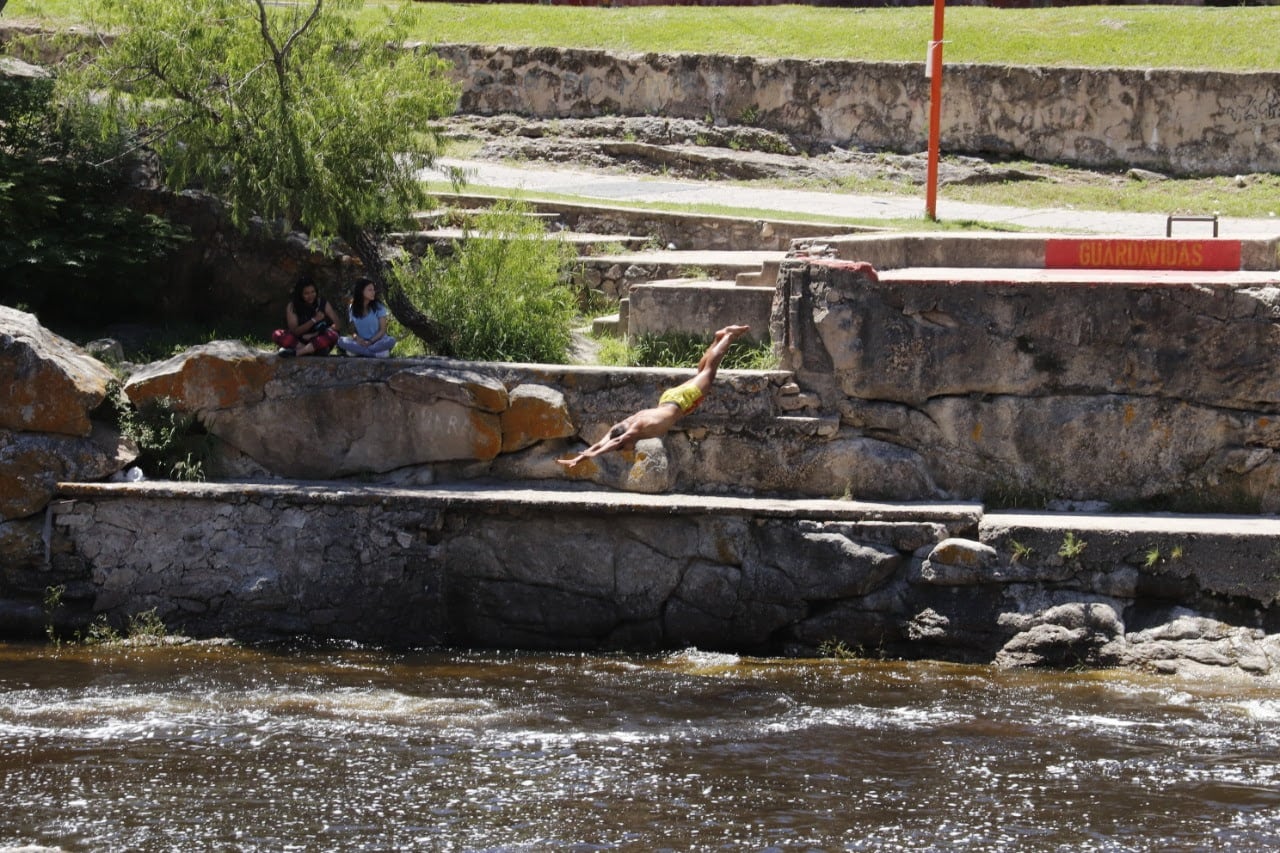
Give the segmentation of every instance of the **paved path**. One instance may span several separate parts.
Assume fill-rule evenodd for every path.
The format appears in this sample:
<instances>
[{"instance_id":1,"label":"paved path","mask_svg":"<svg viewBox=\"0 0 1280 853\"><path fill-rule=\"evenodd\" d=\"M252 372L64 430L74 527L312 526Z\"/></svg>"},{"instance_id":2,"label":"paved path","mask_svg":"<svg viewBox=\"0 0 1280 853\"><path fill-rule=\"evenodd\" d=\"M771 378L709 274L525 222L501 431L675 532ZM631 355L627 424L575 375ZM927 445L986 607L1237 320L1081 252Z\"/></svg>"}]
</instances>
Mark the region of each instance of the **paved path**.
<instances>
[{"instance_id":1,"label":"paved path","mask_svg":"<svg viewBox=\"0 0 1280 853\"><path fill-rule=\"evenodd\" d=\"M884 220L924 219L924 192L919 197L858 195L846 193L750 187L722 182L667 179L609 173L536 164L521 166L442 157L439 166L461 168L468 176L469 188L510 188L611 202L643 202L716 205L745 209ZM1118 213L1061 209L1035 209L956 202L939 198L938 219L945 221L971 220L1009 224L1034 231L1058 231L1162 238L1166 233L1167 217L1160 214ZM1253 219L1223 217L1218 224L1220 237L1280 237L1280 217ZM1207 223L1174 223L1174 236L1211 236L1211 227Z\"/></svg>"}]
</instances>

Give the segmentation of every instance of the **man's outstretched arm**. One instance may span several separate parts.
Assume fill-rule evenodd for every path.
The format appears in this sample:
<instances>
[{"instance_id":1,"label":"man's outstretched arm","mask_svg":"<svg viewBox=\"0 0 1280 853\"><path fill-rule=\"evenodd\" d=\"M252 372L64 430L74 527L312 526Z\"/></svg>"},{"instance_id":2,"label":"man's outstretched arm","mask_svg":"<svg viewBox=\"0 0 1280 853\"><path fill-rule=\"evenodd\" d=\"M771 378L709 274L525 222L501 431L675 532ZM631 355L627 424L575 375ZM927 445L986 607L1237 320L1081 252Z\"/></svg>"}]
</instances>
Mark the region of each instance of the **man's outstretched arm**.
<instances>
[{"instance_id":1,"label":"man's outstretched arm","mask_svg":"<svg viewBox=\"0 0 1280 853\"><path fill-rule=\"evenodd\" d=\"M621 431L616 427L598 441L585 450L570 459L557 459L557 463L572 468L584 459L594 457L614 450L626 445L628 441L638 439L636 425L628 424L625 430Z\"/></svg>"}]
</instances>

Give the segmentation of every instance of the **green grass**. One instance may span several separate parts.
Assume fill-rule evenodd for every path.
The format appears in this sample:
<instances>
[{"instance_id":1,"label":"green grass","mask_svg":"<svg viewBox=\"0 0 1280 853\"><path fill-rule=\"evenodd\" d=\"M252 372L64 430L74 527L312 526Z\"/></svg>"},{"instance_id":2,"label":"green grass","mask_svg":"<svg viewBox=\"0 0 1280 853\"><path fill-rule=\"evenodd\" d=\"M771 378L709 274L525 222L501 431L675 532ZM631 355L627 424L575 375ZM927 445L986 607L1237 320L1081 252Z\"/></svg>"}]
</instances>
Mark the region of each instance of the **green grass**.
<instances>
[{"instance_id":1,"label":"green grass","mask_svg":"<svg viewBox=\"0 0 1280 853\"><path fill-rule=\"evenodd\" d=\"M1257 218L1280 216L1280 174L1256 174L1243 176L1243 185L1237 185L1235 177L1184 178L1147 182L1134 180L1122 174L1095 174L1091 180L1082 180L1077 171L1074 178L1066 178L1067 170L1063 169L1064 179L1047 182L1020 182L972 186L951 186L940 189L940 195L948 200L982 204L1009 205L1030 208L1059 208L1159 214L1218 214L1223 216ZM911 193L923 193L919 188Z\"/></svg>"},{"instance_id":2,"label":"green grass","mask_svg":"<svg viewBox=\"0 0 1280 853\"><path fill-rule=\"evenodd\" d=\"M423 3L418 38L429 43L466 43L591 48L637 52L690 52L807 59L922 62L931 35L933 10L929 7L863 9L798 6L734 7L571 7L567 6ZM1275 46L1280 36L1280 7L1079 6L1053 9L997 9L961 6L946 10L944 62L1099 67L1157 67L1252 71L1275 70ZM3 17L63 22L83 19L81 0L10 0ZM366 2L361 14L371 22L381 13L382 2Z\"/></svg>"},{"instance_id":3,"label":"green grass","mask_svg":"<svg viewBox=\"0 0 1280 853\"><path fill-rule=\"evenodd\" d=\"M743 7L572 7L566 6L421 3L418 37L425 41L578 47L647 52L687 51L779 57L919 62L931 34L932 8L842 9L801 6ZM947 11L945 61L1058 66L1180 67L1240 71L1275 70L1274 46L1280 36L1280 7L1082 6L1053 9L1007 10L960 6ZM1065 170L1063 180L941 188L945 199L985 204L1157 213L1219 213L1225 216L1258 217L1280 215L1280 176L1250 176L1246 187L1237 187L1231 178L1183 179L1141 184L1117 174L1089 182L1069 179ZM84 0L9 0L4 19L83 20ZM881 219L856 220L698 205L643 205L649 209L692 210L709 214L826 221L851 225L885 225ZM923 195L923 188L884 180L871 180L817 188L876 194ZM361 14L372 22L387 2L366 2ZM770 182L776 186L814 186L797 182Z\"/></svg>"},{"instance_id":4,"label":"green grass","mask_svg":"<svg viewBox=\"0 0 1280 853\"><path fill-rule=\"evenodd\" d=\"M609 337L597 339L600 344L598 363L609 366L681 368L696 367L711 340L708 336L671 333L662 335L642 335L624 342L618 339ZM739 340L732 343L721 364L721 369L768 370L777 369L778 361L769 344Z\"/></svg>"},{"instance_id":5,"label":"green grass","mask_svg":"<svg viewBox=\"0 0 1280 853\"><path fill-rule=\"evenodd\" d=\"M743 7L570 7L566 6L421 3L418 37L425 41L575 47L647 52L703 52L779 57L919 62L931 35L932 8L842 9L801 6ZM1274 46L1280 36L1280 7L1082 6L1053 9L996 9L963 6L947 10L945 62L1061 66L1175 67L1241 71L1275 70ZM984 204L1151 213L1218 213L1224 216L1261 217L1280 215L1280 175L1253 175L1241 188L1229 177L1138 183L1118 173L1081 181L1064 169L1060 180L940 188L944 199ZM83 20L83 0L10 0L3 19ZM851 219L701 205L635 205L658 210L691 210L709 214L886 226L884 219ZM923 197L924 188L885 180L868 180L821 186L799 181L772 181L769 185ZM911 228L974 228L982 224L912 220ZM361 14L372 22L386 3L367 1Z\"/></svg>"}]
</instances>

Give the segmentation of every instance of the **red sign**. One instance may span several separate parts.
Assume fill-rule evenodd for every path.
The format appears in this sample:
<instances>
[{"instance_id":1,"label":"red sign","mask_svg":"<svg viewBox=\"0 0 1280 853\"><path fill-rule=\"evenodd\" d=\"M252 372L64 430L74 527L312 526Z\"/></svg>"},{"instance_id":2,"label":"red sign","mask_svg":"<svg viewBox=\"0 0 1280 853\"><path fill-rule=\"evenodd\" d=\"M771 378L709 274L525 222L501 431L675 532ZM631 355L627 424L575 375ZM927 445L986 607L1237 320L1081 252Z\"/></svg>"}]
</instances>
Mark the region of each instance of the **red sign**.
<instances>
[{"instance_id":1,"label":"red sign","mask_svg":"<svg viewBox=\"0 0 1280 853\"><path fill-rule=\"evenodd\" d=\"M1214 239L1051 238L1046 241L1045 268L1084 268L1170 270L1239 270L1241 266L1242 245L1240 240Z\"/></svg>"}]
</instances>

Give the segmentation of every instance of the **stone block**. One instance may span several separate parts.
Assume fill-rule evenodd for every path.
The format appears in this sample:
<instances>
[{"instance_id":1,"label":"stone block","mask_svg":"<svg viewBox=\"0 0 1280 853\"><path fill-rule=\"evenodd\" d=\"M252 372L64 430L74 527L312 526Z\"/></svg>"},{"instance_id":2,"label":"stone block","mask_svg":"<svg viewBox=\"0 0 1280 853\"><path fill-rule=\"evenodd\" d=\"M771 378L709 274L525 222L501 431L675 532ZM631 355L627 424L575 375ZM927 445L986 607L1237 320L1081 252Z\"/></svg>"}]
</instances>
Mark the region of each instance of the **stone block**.
<instances>
[{"instance_id":1,"label":"stone block","mask_svg":"<svg viewBox=\"0 0 1280 853\"><path fill-rule=\"evenodd\" d=\"M543 385L523 384L513 388L509 395L509 404L500 417L502 436L502 453L508 453L523 449L543 440L571 437L576 431L571 421L563 392Z\"/></svg>"},{"instance_id":2,"label":"stone block","mask_svg":"<svg viewBox=\"0 0 1280 853\"><path fill-rule=\"evenodd\" d=\"M87 437L92 429L90 413L103 402L115 377L106 366L89 356L73 343L43 328L33 315L0 304L0 389L4 389L3 403L0 407L0 429L22 432L41 432Z\"/></svg>"},{"instance_id":3,"label":"stone block","mask_svg":"<svg viewBox=\"0 0 1280 853\"><path fill-rule=\"evenodd\" d=\"M136 406L167 400L178 410L193 413L251 404L264 398L266 384L275 376L274 356L239 342L215 341L207 344L193 347L165 361L148 365L133 374L124 386L125 393Z\"/></svg>"},{"instance_id":4,"label":"stone block","mask_svg":"<svg viewBox=\"0 0 1280 853\"><path fill-rule=\"evenodd\" d=\"M113 429L97 424L89 438L47 433L22 433L0 430L0 520L20 518L37 513L46 506L56 493L58 481L67 480L77 481L102 479L124 468L136 458L136 449Z\"/></svg>"}]
</instances>

